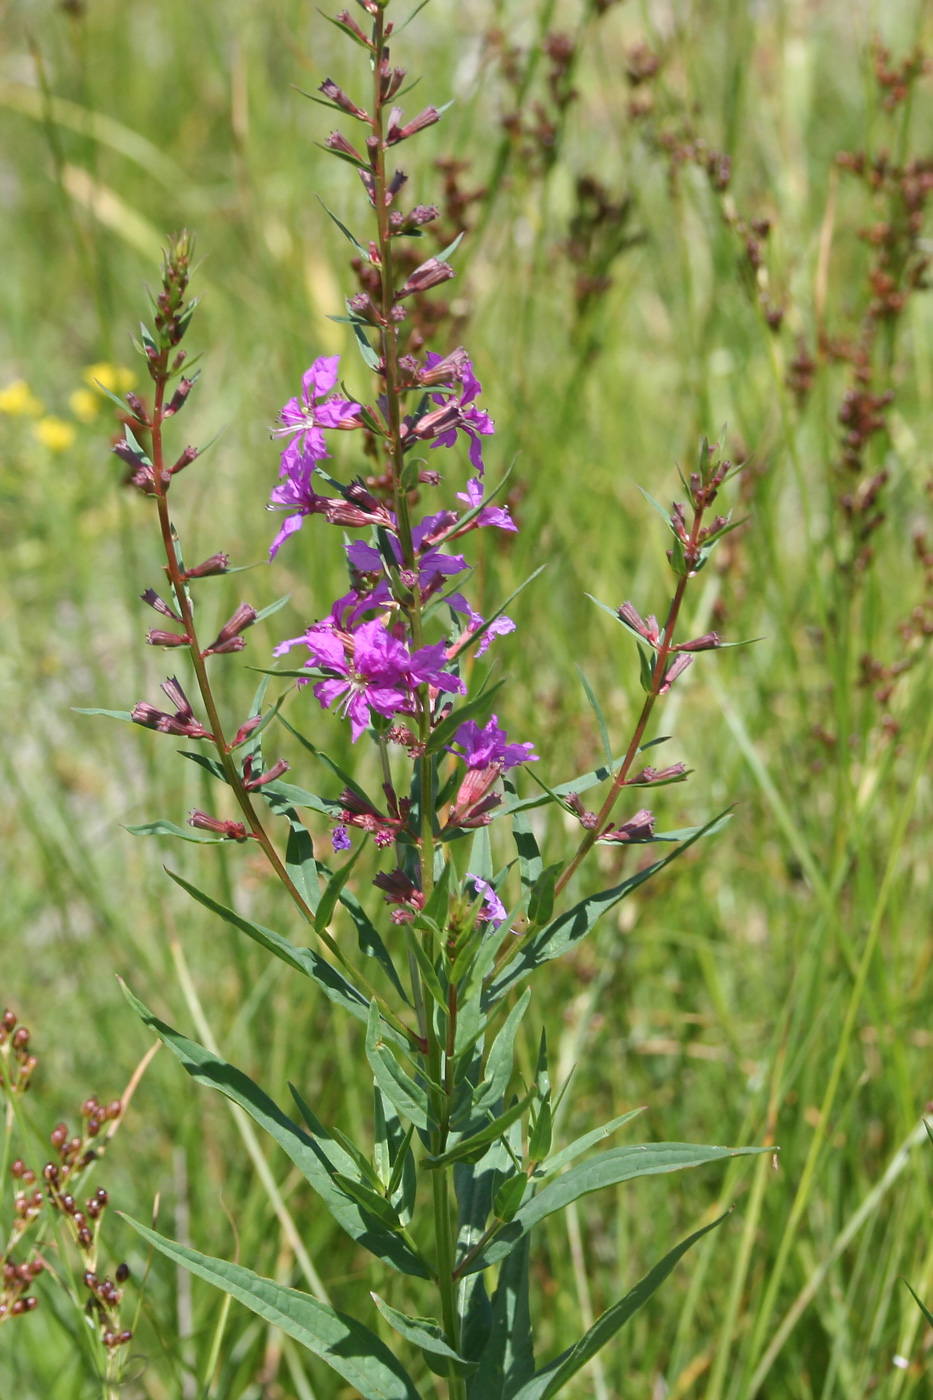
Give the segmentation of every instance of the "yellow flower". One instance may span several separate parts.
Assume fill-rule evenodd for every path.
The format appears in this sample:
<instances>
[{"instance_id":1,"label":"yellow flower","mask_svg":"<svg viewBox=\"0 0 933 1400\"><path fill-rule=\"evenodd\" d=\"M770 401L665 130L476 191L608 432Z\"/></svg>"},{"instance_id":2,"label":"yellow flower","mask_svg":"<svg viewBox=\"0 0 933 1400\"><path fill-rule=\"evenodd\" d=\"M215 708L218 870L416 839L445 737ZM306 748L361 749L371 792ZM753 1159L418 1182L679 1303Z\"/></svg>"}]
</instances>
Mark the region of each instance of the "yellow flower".
<instances>
[{"instance_id":1,"label":"yellow flower","mask_svg":"<svg viewBox=\"0 0 933 1400\"><path fill-rule=\"evenodd\" d=\"M69 396L69 405L74 416L82 423L90 423L96 416L100 406L100 401L98 396L88 389L78 389Z\"/></svg>"},{"instance_id":2,"label":"yellow flower","mask_svg":"<svg viewBox=\"0 0 933 1400\"><path fill-rule=\"evenodd\" d=\"M76 429L73 423L55 416L49 415L39 420L33 427L33 432L36 438L52 452L62 452L68 450L74 441L76 434Z\"/></svg>"},{"instance_id":3,"label":"yellow flower","mask_svg":"<svg viewBox=\"0 0 933 1400\"><path fill-rule=\"evenodd\" d=\"M27 416L34 417L42 414L44 407L41 401L35 397L25 380L17 379L6 385L0 392L0 413L19 416Z\"/></svg>"},{"instance_id":4,"label":"yellow flower","mask_svg":"<svg viewBox=\"0 0 933 1400\"><path fill-rule=\"evenodd\" d=\"M133 388L138 380L136 374L129 368L105 362L101 362L89 366L84 372L84 381L94 389L101 385L112 393L121 394Z\"/></svg>"}]
</instances>

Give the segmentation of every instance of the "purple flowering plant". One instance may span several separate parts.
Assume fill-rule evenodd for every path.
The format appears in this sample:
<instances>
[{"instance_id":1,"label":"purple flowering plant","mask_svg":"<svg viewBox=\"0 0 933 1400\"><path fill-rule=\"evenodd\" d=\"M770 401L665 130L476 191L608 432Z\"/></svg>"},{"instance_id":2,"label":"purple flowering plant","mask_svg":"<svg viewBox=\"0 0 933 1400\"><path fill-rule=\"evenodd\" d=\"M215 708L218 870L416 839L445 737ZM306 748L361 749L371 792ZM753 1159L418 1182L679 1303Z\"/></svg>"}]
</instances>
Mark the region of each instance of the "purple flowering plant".
<instances>
[{"instance_id":1,"label":"purple flowering plant","mask_svg":"<svg viewBox=\"0 0 933 1400\"><path fill-rule=\"evenodd\" d=\"M187 296L194 242L186 233L169 241L154 318L139 347L152 383L152 402L127 394L124 437L115 450L155 509L166 558L166 597L148 587L141 597L167 624L149 632L148 643L187 655L188 679L163 682L168 708L141 701L121 718L202 745L193 757L218 785L218 805L237 814L190 813L188 830L164 819L131 830L209 843L255 843L295 906L289 935L260 926L174 874L190 896L287 964L333 1007L366 1024L364 1075L374 1094L372 1142L356 1143L325 1127L297 1091L291 1117L242 1072L155 1017L129 990L128 1001L194 1078L233 1099L277 1140L344 1232L409 1283L397 1296L417 1309L405 1312L374 1293L350 1313L135 1225L156 1250L225 1291L300 1342L368 1400L414 1400L434 1385L453 1400L545 1400L559 1391L645 1302L709 1224L675 1246L570 1349L554 1359L537 1355L528 1286L531 1231L551 1214L598 1188L759 1150L658 1142L592 1150L633 1113L557 1146L545 1031L532 1079L524 1082L514 1063L516 1035L530 1004L529 977L585 939L599 918L720 823L659 834L642 790L686 778L684 765L638 766L655 709L700 651L724 645L718 634L683 640L678 629L685 592L733 522L712 509L732 469L705 440L684 489L686 503L659 510L671 535L669 559L676 583L662 623L627 603L605 610L637 640L644 703L624 753L556 786L537 776L534 739L511 739L500 721L508 689L465 664L515 629L503 606L486 619L469 603L469 536L477 529L515 531L516 523L486 484L495 431L472 361L463 347L420 355L406 341L406 300L452 278L455 246L425 258L400 284L395 252L399 239L422 239L438 211L401 206L406 173L389 165L389 152L441 118L433 106L406 122L395 101L406 77L390 56L388 4L360 0L361 20L343 10L334 22L361 51L369 88L351 96L327 78L317 100L355 123L356 140L334 132L326 147L355 170L370 220L370 237L347 234L371 274L342 315L374 379L370 402L356 402L342 390L338 356L316 357L272 429L283 449L268 508L286 515L268 550L272 561L310 515L356 534L344 548L351 586L300 633L277 644L249 714L230 723L215 687L216 659L245 648L247 630L276 610L242 603L210 642L200 633L195 605L203 579L229 571L224 553L188 568L168 502L176 476L200 456L190 447L172 461L165 430L194 387L182 342L197 303ZM304 733L323 709L348 724L353 744L375 752L382 782L375 793L344 773ZM664 840L674 849L593 894L573 878L598 843L651 845ZM547 861L528 814L553 803L579 828L573 851ZM288 764L263 752L279 723L299 739L325 790L284 781ZM337 433L352 433L382 472L343 480L327 469ZM356 864L369 836L378 867L367 904ZM301 812L330 827L330 851L317 849ZM395 1341L390 1347L370 1325L377 1309ZM356 956L346 934L353 928L368 959ZM270 704L271 685L287 688Z\"/></svg>"}]
</instances>

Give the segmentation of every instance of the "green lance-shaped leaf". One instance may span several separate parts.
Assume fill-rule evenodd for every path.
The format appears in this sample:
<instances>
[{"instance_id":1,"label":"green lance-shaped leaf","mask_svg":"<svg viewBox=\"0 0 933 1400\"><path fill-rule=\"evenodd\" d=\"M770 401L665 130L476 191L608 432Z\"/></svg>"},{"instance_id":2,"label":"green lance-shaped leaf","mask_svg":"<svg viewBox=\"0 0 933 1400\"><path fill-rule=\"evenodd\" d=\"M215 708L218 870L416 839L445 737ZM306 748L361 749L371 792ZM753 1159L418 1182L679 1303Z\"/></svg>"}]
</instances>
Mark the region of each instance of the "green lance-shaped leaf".
<instances>
[{"instance_id":1,"label":"green lance-shaped leaf","mask_svg":"<svg viewBox=\"0 0 933 1400\"><path fill-rule=\"evenodd\" d=\"M577 664L577 669L585 692L598 724L604 753L608 763L612 763L612 754L607 723L600 704L581 667Z\"/></svg>"},{"instance_id":2,"label":"green lance-shaped leaf","mask_svg":"<svg viewBox=\"0 0 933 1400\"><path fill-rule=\"evenodd\" d=\"M539 1161L545 1158L550 1150L552 1137L552 1114L550 1098L551 1092L547 1053L546 1032L542 1027L538 1062L536 1072L536 1095L538 1103L533 1122L529 1132L528 1155L533 1162Z\"/></svg>"},{"instance_id":3,"label":"green lance-shaped leaf","mask_svg":"<svg viewBox=\"0 0 933 1400\"><path fill-rule=\"evenodd\" d=\"M909 1282L905 1278L904 1282L921 1311L929 1326L933 1328L933 1315L921 1299Z\"/></svg>"},{"instance_id":4,"label":"green lance-shaped leaf","mask_svg":"<svg viewBox=\"0 0 933 1400\"><path fill-rule=\"evenodd\" d=\"M241 1265L213 1258L169 1240L126 1215L122 1217L154 1248L198 1277L218 1287L323 1360L366 1400L421 1400L412 1379L379 1337L362 1323L302 1293L259 1276Z\"/></svg>"},{"instance_id":5,"label":"green lance-shaped leaf","mask_svg":"<svg viewBox=\"0 0 933 1400\"><path fill-rule=\"evenodd\" d=\"M329 962L311 949L294 945L281 935L240 915L193 886L176 873L167 871L170 877L202 905L217 914L229 924L243 932L292 967L312 979L323 991L329 999L362 1021L368 1021L370 1003ZM389 1026L383 1023L382 1034L396 1043L404 1044L402 1037Z\"/></svg>"},{"instance_id":6,"label":"green lance-shaped leaf","mask_svg":"<svg viewBox=\"0 0 933 1400\"><path fill-rule=\"evenodd\" d=\"M722 819L722 814L696 830L695 834L667 856L633 875L616 886L587 897L539 932L534 933L517 954L492 981L487 990L485 1003L488 1008L501 998L513 985L522 980L543 963L560 956L586 936L601 917L631 892L681 856L699 839L719 825Z\"/></svg>"},{"instance_id":7,"label":"green lance-shaped leaf","mask_svg":"<svg viewBox=\"0 0 933 1400\"><path fill-rule=\"evenodd\" d=\"M529 822L518 806L517 790L509 775L504 775L503 783L509 805L513 809L512 822L512 834L518 855L520 876L523 890L527 896L533 890L544 869L543 859Z\"/></svg>"},{"instance_id":8,"label":"green lance-shaped leaf","mask_svg":"<svg viewBox=\"0 0 933 1400\"><path fill-rule=\"evenodd\" d=\"M511 1396L511 1400L551 1400L608 1342L644 1304L664 1281L684 1254L701 1238L715 1228L725 1219L725 1215L697 1231L673 1249L649 1271L629 1293L602 1315L577 1344L545 1367Z\"/></svg>"},{"instance_id":9,"label":"green lance-shaped leaf","mask_svg":"<svg viewBox=\"0 0 933 1400\"><path fill-rule=\"evenodd\" d=\"M440 1375L447 1375L448 1363L452 1363L457 1374L463 1376L469 1375L476 1370L476 1363L465 1360L446 1342L442 1327L432 1318L410 1318L388 1304L374 1291L371 1296L380 1313L399 1335L422 1350L429 1365Z\"/></svg>"},{"instance_id":10,"label":"green lance-shaped leaf","mask_svg":"<svg viewBox=\"0 0 933 1400\"><path fill-rule=\"evenodd\" d=\"M540 875L530 893L528 904L528 923L534 926L545 926L553 916L556 881L563 868L563 863L556 863L547 867Z\"/></svg>"},{"instance_id":11,"label":"green lance-shaped leaf","mask_svg":"<svg viewBox=\"0 0 933 1400\"><path fill-rule=\"evenodd\" d=\"M368 1059L377 1083L399 1114L423 1131L432 1131L436 1126L430 1111L428 1096L424 1087L416 1083L407 1073L382 1040L387 1029L381 1019L377 1004L373 1002L370 1008L365 1046Z\"/></svg>"},{"instance_id":12,"label":"green lance-shaped leaf","mask_svg":"<svg viewBox=\"0 0 933 1400\"><path fill-rule=\"evenodd\" d=\"M348 1155L331 1142L327 1151L288 1117L263 1090L242 1072L161 1021L124 986L124 994L133 1009L172 1051L192 1078L218 1090L244 1110L276 1140L324 1202L337 1223L356 1241L401 1272L420 1277L429 1277L429 1271L402 1239L377 1218L368 1215L335 1183L336 1171L331 1159L337 1149L342 1170L352 1174L356 1166Z\"/></svg>"},{"instance_id":13,"label":"green lance-shaped leaf","mask_svg":"<svg viewBox=\"0 0 933 1400\"><path fill-rule=\"evenodd\" d=\"M340 903L347 911L357 930L358 944L361 951L367 956L375 958L386 973L396 990L406 1005L410 1005L410 1000L402 984L389 952L381 936L357 897L350 891L343 889L340 895Z\"/></svg>"},{"instance_id":14,"label":"green lance-shaped leaf","mask_svg":"<svg viewBox=\"0 0 933 1400\"><path fill-rule=\"evenodd\" d=\"M129 722L133 722L132 712L121 711L97 707L72 707L72 713L93 716L100 716L112 718Z\"/></svg>"},{"instance_id":15,"label":"green lance-shaped leaf","mask_svg":"<svg viewBox=\"0 0 933 1400\"><path fill-rule=\"evenodd\" d=\"M651 1175L673 1172L736 1156L755 1155L771 1149L763 1148L732 1148L679 1143L660 1143L623 1147L610 1150L574 1167L550 1182L520 1208L514 1219L500 1231L469 1265L469 1271L487 1267L505 1257L526 1234L544 1219L591 1192L629 1180Z\"/></svg>"},{"instance_id":16,"label":"green lance-shaped leaf","mask_svg":"<svg viewBox=\"0 0 933 1400\"><path fill-rule=\"evenodd\" d=\"M338 871L331 876L322 895L315 916L315 929L320 933L327 928L345 885L366 844L364 840Z\"/></svg>"},{"instance_id":17,"label":"green lance-shaped leaf","mask_svg":"<svg viewBox=\"0 0 933 1400\"><path fill-rule=\"evenodd\" d=\"M474 1163L457 1163L454 1167L453 1178L458 1207L457 1260L462 1261L477 1247L483 1235L493 1204L493 1194L497 1183L512 1164L508 1152L501 1141L494 1142L481 1159ZM461 1275L457 1278L455 1299L461 1328L460 1348L463 1355L472 1360L481 1359L490 1336L493 1322L491 1305L482 1272Z\"/></svg>"},{"instance_id":18,"label":"green lance-shaped leaf","mask_svg":"<svg viewBox=\"0 0 933 1400\"><path fill-rule=\"evenodd\" d=\"M610 764L602 765L573 779L551 787L541 781L530 766L526 770L531 778L542 788L542 792L532 797L519 800L510 797L508 802L493 812L493 819L499 816L507 815L512 816L516 813L533 809L555 800L562 803L572 793L580 794L611 778L625 757L621 755L614 758Z\"/></svg>"},{"instance_id":19,"label":"green lance-shaped leaf","mask_svg":"<svg viewBox=\"0 0 933 1400\"><path fill-rule=\"evenodd\" d=\"M492 1303L492 1325L488 1341L480 1359L480 1368L467 1384L468 1400L510 1400L526 1381L534 1375L535 1365L529 1303L529 1241L526 1236L512 1251L501 1266ZM517 1124L511 1134L510 1146L517 1157L521 1151L521 1135Z\"/></svg>"},{"instance_id":20,"label":"green lance-shaped leaf","mask_svg":"<svg viewBox=\"0 0 933 1400\"><path fill-rule=\"evenodd\" d=\"M461 1109L451 1124L455 1131L470 1132L483 1125L490 1111L495 1113L504 1097L512 1071L514 1056L514 1045L519 1025L529 1005L531 996L530 989L526 989L510 1012L495 1039L486 1061L484 1079L475 1092L472 1103Z\"/></svg>"},{"instance_id":21,"label":"green lance-shaped leaf","mask_svg":"<svg viewBox=\"0 0 933 1400\"><path fill-rule=\"evenodd\" d=\"M553 1174L569 1164L578 1156L610 1135L620 1127L643 1112L643 1108L636 1108L585 1134L540 1164L536 1173L536 1179Z\"/></svg>"},{"instance_id":22,"label":"green lance-shaped leaf","mask_svg":"<svg viewBox=\"0 0 933 1400\"><path fill-rule=\"evenodd\" d=\"M503 1137L508 1129L521 1118L524 1112L536 1097L536 1089L532 1088L521 1100L517 1099L501 1114L479 1131L464 1138L442 1155L424 1157L422 1165L428 1169L444 1168L456 1162L476 1160L483 1154L490 1143Z\"/></svg>"},{"instance_id":23,"label":"green lance-shaped leaf","mask_svg":"<svg viewBox=\"0 0 933 1400\"><path fill-rule=\"evenodd\" d=\"M128 833L138 836L171 836L187 841L199 844L222 844L229 840L225 837L212 837L203 835L191 829L181 827L170 821L162 819L140 825L124 827Z\"/></svg>"}]
</instances>

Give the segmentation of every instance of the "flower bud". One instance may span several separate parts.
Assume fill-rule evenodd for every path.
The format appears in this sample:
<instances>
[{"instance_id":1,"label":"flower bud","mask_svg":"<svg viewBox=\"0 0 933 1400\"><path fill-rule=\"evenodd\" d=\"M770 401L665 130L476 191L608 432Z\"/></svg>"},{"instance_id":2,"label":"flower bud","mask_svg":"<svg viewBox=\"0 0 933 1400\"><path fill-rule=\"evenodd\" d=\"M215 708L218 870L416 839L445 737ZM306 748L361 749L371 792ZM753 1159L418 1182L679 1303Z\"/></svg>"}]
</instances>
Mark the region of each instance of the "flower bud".
<instances>
[{"instance_id":1,"label":"flower bud","mask_svg":"<svg viewBox=\"0 0 933 1400\"><path fill-rule=\"evenodd\" d=\"M198 565L186 570L182 576L186 579L201 578L225 573L229 565L229 556L225 553L216 553Z\"/></svg>"},{"instance_id":2,"label":"flower bud","mask_svg":"<svg viewBox=\"0 0 933 1400\"><path fill-rule=\"evenodd\" d=\"M195 809L190 812L187 822L194 828L209 831L227 838L242 842L246 840L249 835L244 824L236 821L219 819L199 810Z\"/></svg>"},{"instance_id":3,"label":"flower bud","mask_svg":"<svg viewBox=\"0 0 933 1400\"><path fill-rule=\"evenodd\" d=\"M436 257L432 257L418 267L411 275L397 294L399 298L415 293L423 292L452 278L456 275L454 269L447 263Z\"/></svg>"},{"instance_id":4,"label":"flower bud","mask_svg":"<svg viewBox=\"0 0 933 1400\"><path fill-rule=\"evenodd\" d=\"M146 641L149 645L170 648L187 646L191 644L191 638L186 634L178 634L152 628L147 634Z\"/></svg>"}]
</instances>

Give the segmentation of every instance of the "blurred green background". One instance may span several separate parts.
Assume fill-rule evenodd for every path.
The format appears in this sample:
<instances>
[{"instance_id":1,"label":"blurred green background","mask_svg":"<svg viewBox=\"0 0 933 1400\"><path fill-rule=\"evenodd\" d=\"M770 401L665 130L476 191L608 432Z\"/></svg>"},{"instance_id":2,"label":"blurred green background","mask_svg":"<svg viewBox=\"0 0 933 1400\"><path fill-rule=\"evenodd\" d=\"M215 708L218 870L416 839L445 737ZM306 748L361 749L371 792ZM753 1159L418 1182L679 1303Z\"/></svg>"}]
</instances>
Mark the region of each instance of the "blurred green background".
<instances>
[{"instance_id":1,"label":"blurred green background","mask_svg":"<svg viewBox=\"0 0 933 1400\"><path fill-rule=\"evenodd\" d=\"M663 754L696 770L691 782L658 793L659 828L690 826L735 803L735 820L608 918L578 954L543 976L524 1054L530 1061L538 1018L549 1022L561 1074L577 1066L562 1125L567 1135L641 1103L643 1137L781 1145L780 1157L597 1195L535 1239L534 1306L545 1346L562 1349L679 1237L733 1202L732 1217L693 1254L571 1396L722 1399L928 1396L932 1336L901 1279L933 1299L932 1155L916 1128L933 1087L930 723L933 553L931 516L933 313L915 274L930 245L925 183L933 155L932 78L900 66L933 37L923 1L694 0L493 4L431 0L392 53L421 81L407 108L455 100L445 119L402 150L412 202L442 200L441 158L465 162L460 188L487 193L470 205L440 350L468 345L498 429L485 457L493 481L519 453L510 486L519 539L485 540L474 582L488 611L542 561L549 568L512 606L519 633L495 645L508 686L498 712L515 740L535 740L548 781L564 781L598 762L601 742L576 667L598 692L620 752L641 705L634 647L584 595L662 613L670 593L663 528L636 488L671 500L704 432L747 466L729 504L747 519L692 590L693 629L760 641L699 660L662 712ZM109 448L117 423L92 381L138 366L131 343L167 230L197 230L203 303L190 338L205 360L177 444L218 440L177 485L173 504L188 560L223 549L258 568L214 587L218 625L239 599L292 598L222 670L225 713L240 719L273 645L325 611L344 583L337 537L310 521L269 570L263 562L279 519L263 512L278 466L267 428L314 356L340 351L351 392L369 393L368 374L332 315L354 285L343 242L315 196L361 234L366 214L354 172L321 152L332 115L301 97L329 75L352 89L360 79L358 52L308 3L36 0L6 5L0 25L0 600L2 997L30 1027L40 1064L28 1110L38 1139L89 1095L119 1095L148 1044L113 974L178 1027L196 1029L199 1002L221 1049L283 1102L291 1078L326 1121L368 1133L357 1033L167 881L162 862L285 932L292 916L249 849L197 850L129 837L122 827L211 802L166 738L71 710L153 701L172 660L147 650L141 592L162 576L150 503L126 490ZM164 1053L149 1068L99 1176L119 1207L172 1233L303 1287L305 1278L223 1102L199 1093ZM148 1277L125 1395L330 1398L351 1392L234 1304L216 1369L210 1353L223 1300L156 1260ZM98 1394L65 1300L48 1288L36 1313L0 1330L0 1393L29 1400ZM376 1324L366 1291L382 1284L271 1146L262 1148L334 1302ZM894 393L847 469L839 408ZM308 696L289 701L289 719L346 760L346 735ZM140 1282L146 1263L134 1235L111 1217L107 1245ZM874 186L838 163L841 150L888 160ZM541 831L553 860L574 836L553 818ZM622 857L603 851L588 883L616 873ZM878 283L878 257L891 245L893 286ZM336 468L356 472L353 443L339 442ZM295 779L332 797L319 771ZM396 1280L395 1304L420 1305Z\"/></svg>"}]
</instances>

